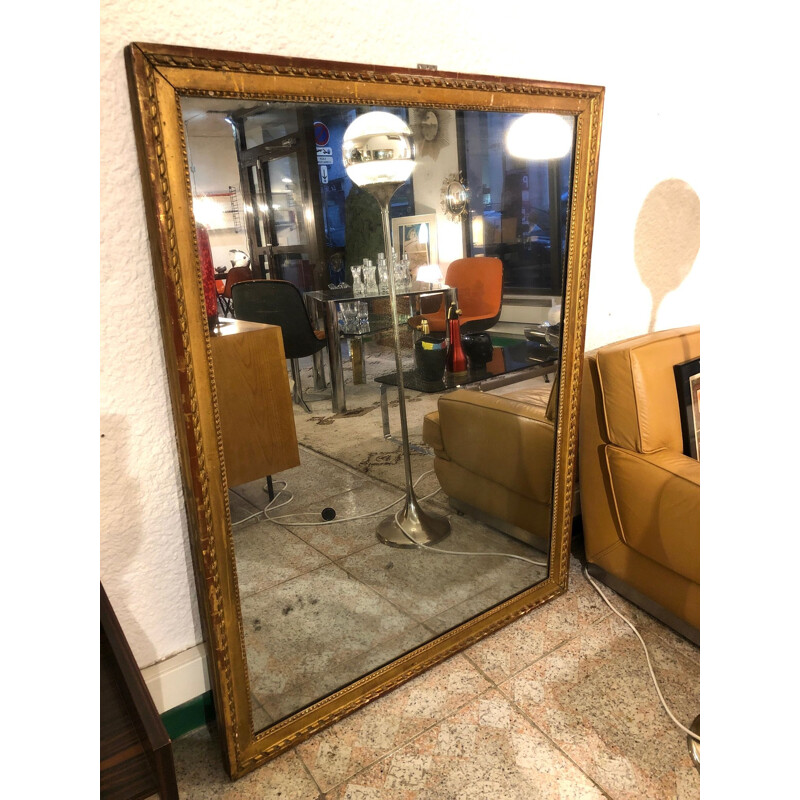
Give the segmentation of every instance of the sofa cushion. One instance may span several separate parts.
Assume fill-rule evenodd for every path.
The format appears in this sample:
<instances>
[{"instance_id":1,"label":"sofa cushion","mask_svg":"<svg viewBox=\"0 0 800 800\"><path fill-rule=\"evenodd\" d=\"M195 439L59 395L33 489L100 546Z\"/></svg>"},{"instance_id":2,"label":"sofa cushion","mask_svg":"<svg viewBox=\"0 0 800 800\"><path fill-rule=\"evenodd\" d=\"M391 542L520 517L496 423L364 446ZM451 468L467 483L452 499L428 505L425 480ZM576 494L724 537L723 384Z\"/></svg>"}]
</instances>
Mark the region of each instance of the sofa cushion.
<instances>
[{"instance_id":1,"label":"sofa cushion","mask_svg":"<svg viewBox=\"0 0 800 800\"><path fill-rule=\"evenodd\" d=\"M650 454L637 454L608 445L606 451L612 498L616 510L622 540L634 550L691 581L700 584L700 465L696 460L682 454L665 450Z\"/></svg>"},{"instance_id":2,"label":"sofa cushion","mask_svg":"<svg viewBox=\"0 0 800 800\"><path fill-rule=\"evenodd\" d=\"M680 412L673 367L700 355L700 340L699 325L634 338L603 347L595 356L602 390L605 419L610 442L623 448L643 453L651 453L664 448L681 452L683 448Z\"/></svg>"},{"instance_id":3,"label":"sofa cushion","mask_svg":"<svg viewBox=\"0 0 800 800\"><path fill-rule=\"evenodd\" d=\"M438 451L440 442L442 450L436 454L455 462L468 471L541 503L550 503L554 450L554 425L545 418L546 404L525 402L517 393L500 395L461 389L441 396L438 402L438 427L431 414L425 419L424 440Z\"/></svg>"}]
</instances>

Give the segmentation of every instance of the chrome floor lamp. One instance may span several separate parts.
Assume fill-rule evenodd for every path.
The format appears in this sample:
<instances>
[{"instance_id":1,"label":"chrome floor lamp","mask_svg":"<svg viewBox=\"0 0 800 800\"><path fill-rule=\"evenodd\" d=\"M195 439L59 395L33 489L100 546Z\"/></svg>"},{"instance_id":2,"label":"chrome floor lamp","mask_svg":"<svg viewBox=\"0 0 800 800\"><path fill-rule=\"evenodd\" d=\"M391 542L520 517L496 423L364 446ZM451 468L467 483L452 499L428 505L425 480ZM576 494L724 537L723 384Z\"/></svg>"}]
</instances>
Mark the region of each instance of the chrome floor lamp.
<instances>
[{"instance_id":1,"label":"chrome floor lamp","mask_svg":"<svg viewBox=\"0 0 800 800\"><path fill-rule=\"evenodd\" d=\"M411 174L415 166L413 139L410 129L402 119L387 112L375 111L366 113L356 118L345 131L343 145L343 159L345 168L352 181L373 196L380 206L384 244L389 275L389 291L393 325L395 357L406 488L405 506L401 511L386 518L379 524L376 534L380 541L388 546L413 548L419 545L432 545L450 534L450 523L446 517L425 512L420 506L414 492L411 469L396 295L393 252L391 242L389 207L392 196Z\"/></svg>"}]
</instances>

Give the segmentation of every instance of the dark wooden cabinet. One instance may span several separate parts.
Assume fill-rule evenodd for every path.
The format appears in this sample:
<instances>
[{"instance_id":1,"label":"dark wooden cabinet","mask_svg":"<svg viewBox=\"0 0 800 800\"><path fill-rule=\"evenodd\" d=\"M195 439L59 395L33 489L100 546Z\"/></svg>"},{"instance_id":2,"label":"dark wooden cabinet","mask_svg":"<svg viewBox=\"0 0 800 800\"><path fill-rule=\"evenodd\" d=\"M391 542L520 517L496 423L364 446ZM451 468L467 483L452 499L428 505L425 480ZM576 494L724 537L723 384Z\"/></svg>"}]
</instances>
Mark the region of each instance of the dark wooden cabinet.
<instances>
[{"instance_id":1,"label":"dark wooden cabinet","mask_svg":"<svg viewBox=\"0 0 800 800\"><path fill-rule=\"evenodd\" d=\"M138 800L151 797L159 797L163 800L177 800L178 794L170 739L162 722L101 583L100 593L100 797L104 800Z\"/></svg>"}]
</instances>

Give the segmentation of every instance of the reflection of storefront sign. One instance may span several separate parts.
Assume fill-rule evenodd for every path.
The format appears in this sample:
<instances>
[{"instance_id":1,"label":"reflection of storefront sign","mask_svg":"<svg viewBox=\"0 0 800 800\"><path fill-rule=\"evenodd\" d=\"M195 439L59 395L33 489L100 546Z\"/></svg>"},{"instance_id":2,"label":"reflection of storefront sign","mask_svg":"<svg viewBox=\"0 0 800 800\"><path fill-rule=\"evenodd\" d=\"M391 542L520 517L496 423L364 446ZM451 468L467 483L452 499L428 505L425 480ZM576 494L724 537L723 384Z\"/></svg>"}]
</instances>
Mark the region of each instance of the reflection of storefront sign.
<instances>
[{"instance_id":1,"label":"reflection of storefront sign","mask_svg":"<svg viewBox=\"0 0 800 800\"><path fill-rule=\"evenodd\" d=\"M328 170L326 165L322 165L319 167L320 177L320 183L324 185L328 183Z\"/></svg>"},{"instance_id":2,"label":"reflection of storefront sign","mask_svg":"<svg viewBox=\"0 0 800 800\"><path fill-rule=\"evenodd\" d=\"M322 147L328 144L330 137L329 131L326 125L321 122L314 122L314 132L315 142L318 146Z\"/></svg>"}]
</instances>

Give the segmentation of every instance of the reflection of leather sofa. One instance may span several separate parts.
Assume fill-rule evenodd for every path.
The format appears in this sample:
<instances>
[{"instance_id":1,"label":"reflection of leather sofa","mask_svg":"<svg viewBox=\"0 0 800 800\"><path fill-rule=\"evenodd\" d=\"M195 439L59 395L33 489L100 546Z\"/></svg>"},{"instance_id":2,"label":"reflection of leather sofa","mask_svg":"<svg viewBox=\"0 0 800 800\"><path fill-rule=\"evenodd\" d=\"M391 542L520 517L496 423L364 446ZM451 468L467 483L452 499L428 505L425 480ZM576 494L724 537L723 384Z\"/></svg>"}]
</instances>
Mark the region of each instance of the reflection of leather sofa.
<instances>
[{"instance_id":1,"label":"reflection of leather sofa","mask_svg":"<svg viewBox=\"0 0 800 800\"><path fill-rule=\"evenodd\" d=\"M579 473L584 542L590 573L694 642L699 643L700 565L700 463L684 454L680 410L673 366L699 357L700 340L699 327L695 326L649 334L606 346L586 355L583 378L579 436Z\"/></svg>"},{"instance_id":2,"label":"reflection of leather sofa","mask_svg":"<svg viewBox=\"0 0 800 800\"><path fill-rule=\"evenodd\" d=\"M547 393L531 389L492 394L460 389L440 397L437 411L425 416L422 439L435 450L434 468L442 489L455 507L545 551L549 549L553 461L554 457L554 425L557 391L548 388Z\"/></svg>"}]
</instances>

